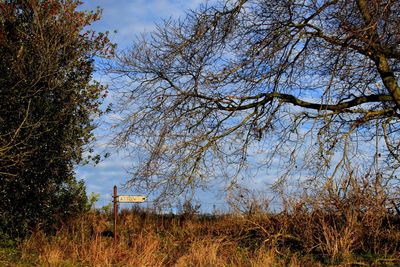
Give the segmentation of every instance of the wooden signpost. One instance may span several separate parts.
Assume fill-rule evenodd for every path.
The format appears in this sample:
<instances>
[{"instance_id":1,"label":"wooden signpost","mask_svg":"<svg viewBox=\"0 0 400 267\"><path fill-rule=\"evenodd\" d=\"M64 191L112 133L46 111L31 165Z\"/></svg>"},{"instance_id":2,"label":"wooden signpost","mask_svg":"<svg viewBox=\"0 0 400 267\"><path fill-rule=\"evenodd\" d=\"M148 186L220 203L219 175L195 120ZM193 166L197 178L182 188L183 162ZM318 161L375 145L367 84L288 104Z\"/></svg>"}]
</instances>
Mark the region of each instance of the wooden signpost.
<instances>
[{"instance_id":1,"label":"wooden signpost","mask_svg":"<svg viewBox=\"0 0 400 267\"><path fill-rule=\"evenodd\" d=\"M145 201L146 201L147 198L145 196L141 196L125 195L118 196L117 187L115 184L113 192L114 213L114 241L116 244L117 240L117 227L118 207L118 203L141 203Z\"/></svg>"}]
</instances>

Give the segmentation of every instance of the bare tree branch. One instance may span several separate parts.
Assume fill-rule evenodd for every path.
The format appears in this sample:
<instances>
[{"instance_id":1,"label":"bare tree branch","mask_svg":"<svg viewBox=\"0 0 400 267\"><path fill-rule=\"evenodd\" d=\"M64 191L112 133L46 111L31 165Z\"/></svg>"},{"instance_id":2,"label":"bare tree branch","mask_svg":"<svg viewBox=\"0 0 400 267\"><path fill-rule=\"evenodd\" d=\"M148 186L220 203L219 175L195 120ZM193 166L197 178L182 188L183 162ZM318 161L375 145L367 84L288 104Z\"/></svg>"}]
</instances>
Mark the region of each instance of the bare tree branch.
<instances>
[{"instance_id":1,"label":"bare tree branch","mask_svg":"<svg viewBox=\"0 0 400 267\"><path fill-rule=\"evenodd\" d=\"M167 195L182 191L189 185L206 184L214 179L225 177L234 182L240 177L245 177L255 165L264 172L270 168L281 169L281 182L301 172L304 180L325 183L331 180L340 187L340 179L356 175L351 167L368 174L371 179L378 177L386 170L386 181L396 182L394 173L398 165L392 162L397 159L400 127L399 122L400 92L398 82L400 56L399 2L386 0L323 1L261 0L234 1L226 0L211 6L204 5L181 20L167 22L152 33L139 39L129 50L120 53L117 60L108 70L123 79L117 81L127 84L121 91L120 113L126 114L119 123L120 132L115 141L116 145L130 147L140 155L139 163L134 166L130 185L139 188L156 188ZM379 157L381 169L372 175L369 166L377 161L368 148L377 142L382 146L387 138L385 148L380 148L385 157Z\"/></svg>"}]
</instances>

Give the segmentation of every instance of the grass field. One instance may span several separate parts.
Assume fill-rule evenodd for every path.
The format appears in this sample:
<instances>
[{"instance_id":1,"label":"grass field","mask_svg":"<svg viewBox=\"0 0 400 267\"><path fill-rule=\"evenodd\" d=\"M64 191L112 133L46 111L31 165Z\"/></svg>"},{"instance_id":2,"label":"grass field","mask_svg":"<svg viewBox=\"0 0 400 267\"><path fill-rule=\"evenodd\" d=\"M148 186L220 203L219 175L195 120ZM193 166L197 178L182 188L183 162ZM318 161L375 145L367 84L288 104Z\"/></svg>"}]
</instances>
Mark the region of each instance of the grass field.
<instances>
[{"instance_id":1,"label":"grass field","mask_svg":"<svg viewBox=\"0 0 400 267\"><path fill-rule=\"evenodd\" d=\"M190 214L172 215L159 215L153 212L137 209L121 211L118 225L120 230L118 242L114 244L113 234L112 214L93 210L65 224L54 235L46 235L40 231L33 233L30 237L15 244L3 244L0 253L0 266L328 266L332 265L347 266L400 266L400 225L398 217L385 215L378 221L372 221L368 218L352 214L309 213L301 210L277 214L260 213L243 215L238 214L202 215Z\"/></svg>"}]
</instances>

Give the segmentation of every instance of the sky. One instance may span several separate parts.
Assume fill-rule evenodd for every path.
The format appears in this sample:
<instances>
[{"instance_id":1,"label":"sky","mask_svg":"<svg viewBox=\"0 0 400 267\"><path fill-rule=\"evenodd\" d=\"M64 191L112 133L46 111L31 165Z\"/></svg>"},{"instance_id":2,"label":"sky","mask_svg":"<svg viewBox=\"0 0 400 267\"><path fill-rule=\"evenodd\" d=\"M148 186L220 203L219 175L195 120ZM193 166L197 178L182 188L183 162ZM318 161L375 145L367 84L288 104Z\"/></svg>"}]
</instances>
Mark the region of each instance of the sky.
<instances>
[{"instance_id":1,"label":"sky","mask_svg":"<svg viewBox=\"0 0 400 267\"><path fill-rule=\"evenodd\" d=\"M84 10L94 10L98 7L103 8L102 19L91 25L91 29L103 32L110 31L111 41L117 44L119 49L127 49L139 34L151 31L155 28L157 23L161 23L165 19L175 19L184 16L185 12L196 8L205 1L199 0L91 0L93 1L86 0L80 8ZM96 144L96 151L101 153L110 152L111 156L95 166L91 165L77 166L76 169L77 178L85 181L88 194L93 193L100 194L100 198L97 204L98 207L104 206L110 203L113 186L116 185L120 188L118 193L134 195L135 191L122 191L122 187L129 177L127 171L131 165L131 160L125 155L124 151L116 151L110 148L108 144L110 133L110 127L103 121L108 118L103 118L98 122L100 126L95 132L98 140ZM202 204L202 210L209 211L214 208L221 210L226 208L225 202L218 192L209 192L201 192L196 198L198 202ZM107 85L108 78L99 73L95 73L93 78ZM110 98L106 101L110 102Z\"/></svg>"},{"instance_id":2,"label":"sky","mask_svg":"<svg viewBox=\"0 0 400 267\"><path fill-rule=\"evenodd\" d=\"M111 41L117 44L119 51L129 48L138 35L154 30L157 24L161 24L164 19L177 19L184 16L186 11L194 10L205 1L212 4L212 0L98 0L85 0L80 9L94 10L99 6L103 11L101 20L92 24L91 29L101 32L109 31ZM101 195L96 207L105 206L111 202L114 184L119 187L119 193L133 195L138 193L134 191L123 191L123 186L129 179L128 169L133 165L132 160L124 150L117 151L108 145L112 137L110 125L105 122L113 119L106 116L97 121L100 126L95 132L98 141L95 145L97 153L103 154L108 152L112 155L95 166L91 165L77 166L76 170L77 178L85 181L88 194L95 193ZM202 211L208 212L214 209L226 211L227 205L221 184L217 184L210 187L215 189L208 191L200 191L195 197L196 202L202 204ZM267 195L267 182L271 182L279 175L280 169L272 166L272 169L246 177L245 186L251 189L265 190ZM94 79L107 85L109 78L97 71L94 75ZM110 96L105 103L113 102L113 93L111 89ZM151 205L151 195L148 202L143 205ZM175 208L178 203L171 203ZM299 177L304 174L298 173Z\"/></svg>"},{"instance_id":3,"label":"sky","mask_svg":"<svg viewBox=\"0 0 400 267\"><path fill-rule=\"evenodd\" d=\"M213 0L91 0L84 0L84 4L79 8L86 10L94 10L98 7L103 8L102 19L94 23L90 28L100 32L110 31L110 40L118 45L118 50L123 50L130 47L138 35L142 33L150 32L155 29L157 24L161 24L164 19L177 19L184 16L186 11L193 10L206 1L212 4ZM133 195L137 192L131 191L121 191L123 185L129 178L127 171L132 165L132 161L123 150L118 151L112 150L108 144L110 140L110 125L104 122L111 119L104 117L97 122L101 126L95 131L98 141L95 145L97 153L103 153L110 152L111 156L105 159L95 166L91 165L77 166L76 169L77 178L85 181L88 194L92 193L96 193L100 194L100 198L96 206L100 207L109 204L112 199L113 186L116 185L120 188L120 194L128 194ZM210 211L215 208L218 210L226 210L227 205L224 196L219 191L214 189L213 191L201 192L195 198L202 206L202 211ZM265 172L255 177L248 177L247 184L253 188L266 189L265 182L274 180L277 177L280 170L272 168L267 176ZM99 72L94 72L94 79L106 85L109 78ZM108 103L112 102L113 94L105 101ZM151 205L151 197L150 200L146 205ZM176 202L171 204L176 207Z\"/></svg>"},{"instance_id":4,"label":"sky","mask_svg":"<svg viewBox=\"0 0 400 267\"><path fill-rule=\"evenodd\" d=\"M98 7L103 8L102 19L94 23L91 27L94 30L102 32L109 31L111 41L117 44L119 51L129 48L138 35L154 30L157 24L161 24L164 19L177 19L184 16L186 11L197 9L205 1L211 5L213 0L98 0L86 0L80 8L86 10L94 10ZM77 178L85 181L88 194L93 193L101 194L97 206L104 206L110 203L114 184L119 187L119 193L133 195L138 193L134 191L122 191L124 183L130 178L127 171L133 165L132 160L125 151L112 149L108 144L112 137L110 125L104 122L113 120L107 116L98 121L100 127L95 131L98 141L96 145L96 153L103 153L110 152L111 157L105 159L95 166L89 165L76 167ZM228 210L222 184L213 184L210 191L201 191L195 196L195 200L202 205L202 211L208 212L214 209L224 211ZM248 175L242 185L250 189L268 192L267 182L272 183L280 174L280 168L274 168ZM107 84L109 77L96 71L93 78L102 83ZM113 102L113 91L109 90L111 95L105 102ZM151 195L149 201L146 205L151 205ZM176 207L177 202L171 204Z\"/></svg>"},{"instance_id":5,"label":"sky","mask_svg":"<svg viewBox=\"0 0 400 267\"><path fill-rule=\"evenodd\" d=\"M112 35L112 41L116 42L120 48L126 48L134 40L136 35L144 32L154 30L156 23L161 23L163 19L178 18L184 15L187 10L195 9L204 1L200 0L116 0L85 0L81 8L87 10L94 10L98 7L103 8L103 14L101 20L93 24L93 29L100 31L110 31L118 30L117 34Z\"/></svg>"}]
</instances>

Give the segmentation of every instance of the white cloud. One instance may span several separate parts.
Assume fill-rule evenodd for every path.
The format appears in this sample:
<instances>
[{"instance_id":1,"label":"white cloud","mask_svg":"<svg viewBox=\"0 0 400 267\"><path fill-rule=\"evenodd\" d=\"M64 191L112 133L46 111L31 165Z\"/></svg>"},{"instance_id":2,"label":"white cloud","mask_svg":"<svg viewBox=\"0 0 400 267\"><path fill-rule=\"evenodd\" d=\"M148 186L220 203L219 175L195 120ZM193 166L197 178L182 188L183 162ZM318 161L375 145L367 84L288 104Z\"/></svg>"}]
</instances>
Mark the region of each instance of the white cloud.
<instances>
[{"instance_id":1,"label":"white cloud","mask_svg":"<svg viewBox=\"0 0 400 267\"><path fill-rule=\"evenodd\" d=\"M195 9L204 1L200 0L175 0L171 1L165 0L122 0L118 1L104 0L93 0L91 1L86 1L81 7L81 9L90 10L95 10L97 6L101 7L103 10L103 15L101 20L93 24L93 28L98 31L112 31L117 30L117 33L111 35L112 41L116 42L121 48L126 48L135 38L139 33L155 30L155 23L160 23L162 19L177 18L185 14L186 10Z\"/></svg>"}]
</instances>

